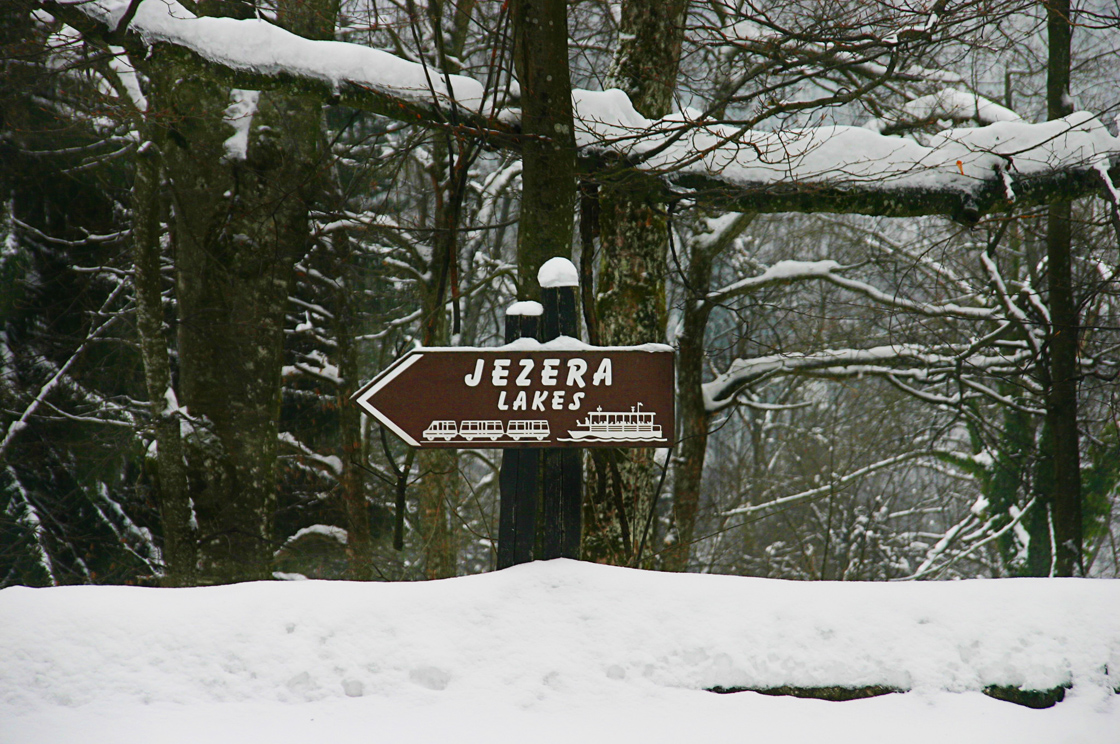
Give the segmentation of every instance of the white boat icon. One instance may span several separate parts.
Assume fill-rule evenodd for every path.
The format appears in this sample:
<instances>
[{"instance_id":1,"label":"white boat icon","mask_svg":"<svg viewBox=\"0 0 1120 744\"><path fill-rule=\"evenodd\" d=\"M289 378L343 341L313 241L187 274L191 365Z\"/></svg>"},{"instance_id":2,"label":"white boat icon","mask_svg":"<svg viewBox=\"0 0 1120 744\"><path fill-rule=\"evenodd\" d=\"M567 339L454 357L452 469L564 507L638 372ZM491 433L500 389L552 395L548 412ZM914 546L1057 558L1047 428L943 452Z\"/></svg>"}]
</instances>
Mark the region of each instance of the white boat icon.
<instances>
[{"instance_id":1,"label":"white boat icon","mask_svg":"<svg viewBox=\"0 0 1120 744\"><path fill-rule=\"evenodd\" d=\"M569 438L559 438L559 441L613 441L618 440L665 441L662 435L662 426L653 422L657 413L640 410L643 404L639 403L628 412L616 411L602 411L601 405L595 412L589 412L585 419L577 423L576 428L568 431Z\"/></svg>"}]
</instances>

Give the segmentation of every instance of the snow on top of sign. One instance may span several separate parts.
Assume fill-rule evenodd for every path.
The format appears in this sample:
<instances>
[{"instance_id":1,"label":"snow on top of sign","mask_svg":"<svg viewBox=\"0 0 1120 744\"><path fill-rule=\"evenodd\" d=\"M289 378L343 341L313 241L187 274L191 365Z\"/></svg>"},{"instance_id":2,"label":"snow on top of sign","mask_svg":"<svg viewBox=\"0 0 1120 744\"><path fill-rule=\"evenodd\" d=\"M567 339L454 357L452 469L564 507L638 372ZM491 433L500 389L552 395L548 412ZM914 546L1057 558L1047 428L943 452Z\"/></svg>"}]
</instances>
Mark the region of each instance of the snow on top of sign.
<instances>
[{"instance_id":1,"label":"snow on top of sign","mask_svg":"<svg viewBox=\"0 0 1120 744\"><path fill-rule=\"evenodd\" d=\"M305 39L261 19L240 20L214 17L198 17L175 0L147 0L140 5L129 26L149 43L169 41L186 46L204 58L233 68L267 74L286 72L326 81L336 88L348 82L380 89L405 98L428 101L434 96L443 99L455 98L463 106L478 107L483 95L483 84L465 76L434 74L423 65L402 59L390 53L351 43ZM59 0L64 3L78 5L83 13L115 29L129 7L129 0Z\"/></svg>"},{"instance_id":2,"label":"snow on top of sign","mask_svg":"<svg viewBox=\"0 0 1120 744\"><path fill-rule=\"evenodd\" d=\"M593 346L570 336L560 336L544 343L532 338L521 338L501 346L481 347L475 346L439 347L417 347L415 353L436 352L509 352L532 351L620 351L673 352L673 347L665 344L649 343L631 346Z\"/></svg>"},{"instance_id":3,"label":"snow on top of sign","mask_svg":"<svg viewBox=\"0 0 1120 744\"><path fill-rule=\"evenodd\" d=\"M538 350L543 351L618 351L673 352L673 347L664 344L650 343L632 346L596 346L590 345L570 336L560 336L552 340L544 342L538 342Z\"/></svg>"},{"instance_id":4,"label":"snow on top of sign","mask_svg":"<svg viewBox=\"0 0 1120 744\"><path fill-rule=\"evenodd\" d=\"M578 286L579 282L578 272L575 266L569 259L562 257L554 257L543 263L538 272L538 284L543 288Z\"/></svg>"},{"instance_id":5,"label":"snow on top of sign","mask_svg":"<svg viewBox=\"0 0 1120 744\"><path fill-rule=\"evenodd\" d=\"M533 301L519 301L510 305L506 311L506 315L527 316L539 316L543 314L543 307L539 302Z\"/></svg>"}]
</instances>

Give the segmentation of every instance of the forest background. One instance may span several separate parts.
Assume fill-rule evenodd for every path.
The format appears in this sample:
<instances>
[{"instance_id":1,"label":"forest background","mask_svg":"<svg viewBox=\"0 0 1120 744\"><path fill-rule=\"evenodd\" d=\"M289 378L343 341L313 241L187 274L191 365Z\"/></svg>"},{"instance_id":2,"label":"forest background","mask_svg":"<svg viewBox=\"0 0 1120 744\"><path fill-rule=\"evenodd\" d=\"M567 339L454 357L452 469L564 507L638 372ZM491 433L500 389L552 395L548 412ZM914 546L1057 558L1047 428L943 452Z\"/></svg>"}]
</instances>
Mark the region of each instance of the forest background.
<instances>
[{"instance_id":1,"label":"forest background","mask_svg":"<svg viewBox=\"0 0 1120 744\"><path fill-rule=\"evenodd\" d=\"M1120 19L1108 0L881 2L667 0L446 2L170 0L16 3L0 6L0 233L0 584L145 583L183 585L293 576L392 580L446 577L494 568L499 456L493 451L409 451L348 402L357 386L415 345L498 345L506 306L534 296L536 268L551 255L571 256L581 271L582 339L595 344L670 343L678 350L678 429L672 450L610 450L585 458L583 558L618 565L803 579L871 580L1030 575L1116 576L1120 566L1117 280L1120 219L1117 206Z\"/></svg>"}]
</instances>

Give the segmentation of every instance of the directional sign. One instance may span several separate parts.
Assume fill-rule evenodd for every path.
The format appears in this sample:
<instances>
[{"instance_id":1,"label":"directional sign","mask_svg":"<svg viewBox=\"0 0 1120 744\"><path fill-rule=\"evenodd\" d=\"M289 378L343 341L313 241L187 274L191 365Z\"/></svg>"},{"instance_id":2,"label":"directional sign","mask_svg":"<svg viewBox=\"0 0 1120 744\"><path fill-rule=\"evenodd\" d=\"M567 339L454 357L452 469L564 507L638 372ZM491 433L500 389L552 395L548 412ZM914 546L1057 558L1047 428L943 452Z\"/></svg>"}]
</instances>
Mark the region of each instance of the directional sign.
<instances>
[{"instance_id":1,"label":"directional sign","mask_svg":"<svg viewBox=\"0 0 1120 744\"><path fill-rule=\"evenodd\" d=\"M550 349L548 343L531 350L507 347L417 349L402 357L354 395L355 402L411 446L424 448L591 447L667 447L674 435L674 354L668 347L657 345L638 347L597 347Z\"/></svg>"}]
</instances>

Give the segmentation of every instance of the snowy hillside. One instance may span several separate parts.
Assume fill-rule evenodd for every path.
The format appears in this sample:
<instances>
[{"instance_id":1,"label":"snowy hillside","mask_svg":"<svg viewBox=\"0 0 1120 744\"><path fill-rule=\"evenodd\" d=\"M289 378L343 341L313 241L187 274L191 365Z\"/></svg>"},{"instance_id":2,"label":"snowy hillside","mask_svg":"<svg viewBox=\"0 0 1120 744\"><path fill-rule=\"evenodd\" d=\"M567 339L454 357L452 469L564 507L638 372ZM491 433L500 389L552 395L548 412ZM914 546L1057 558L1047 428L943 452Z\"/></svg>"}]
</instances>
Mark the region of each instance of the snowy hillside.
<instances>
[{"instance_id":1,"label":"snowy hillside","mask_svg":"<svg viewBox=\"0 0 1120 744\"><path fill-rule=\"evenodd\" d=\"M1120 626L1120 582L1093 580L1017 580L890 584L795 583L721 576L659 574L557 560L441 582L386 584L283 582L172 590L117 587L0 590L0 740L3 744L217 742L677 742L770 741L795 742L1120 742ZM827 687L883 687L911 691L846 703L747 693L716 695L709 688ZM1063 702L1044 711L990 699L979 691L991 685L1043 689L1071 686Z\"/></svg>"}]
</instances>

